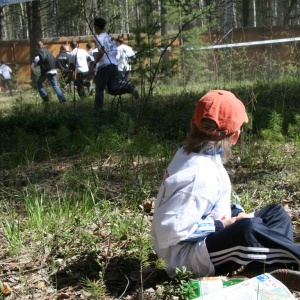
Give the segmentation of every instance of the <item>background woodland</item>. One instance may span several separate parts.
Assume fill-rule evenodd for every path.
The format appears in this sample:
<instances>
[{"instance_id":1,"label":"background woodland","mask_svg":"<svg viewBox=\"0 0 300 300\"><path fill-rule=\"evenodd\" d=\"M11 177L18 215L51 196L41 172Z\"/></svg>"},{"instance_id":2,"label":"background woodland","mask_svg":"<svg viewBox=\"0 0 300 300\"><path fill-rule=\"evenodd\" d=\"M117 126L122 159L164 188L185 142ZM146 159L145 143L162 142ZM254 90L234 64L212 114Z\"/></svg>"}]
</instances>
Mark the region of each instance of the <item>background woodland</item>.
<instances>
[{"instance_id":1,"label":"background woodland","mask_svg":"<svg viewBox=\"0 0 300 300\"><path fill-rule=\"evenodd\" d=\"M208 29L214 29L223 30L226 35L232 28L249 27L291 26L300 24L300 0L294 0L283 1L275 0L158 0L75 0L71 3L63 0L34 0L36 1L4 6L0 6L0 40L29 39L33 37L37 39L67 36L80 36L93 34L91 24L94 17L101 16L109 21L109 32L123 34L134 33L137 28L144 32L148 32L147 28L159 27L159 31L164 35L168 32L176 30L182 26L185 31L195 27L204 27Z\"/></svg>"}]
</instances>

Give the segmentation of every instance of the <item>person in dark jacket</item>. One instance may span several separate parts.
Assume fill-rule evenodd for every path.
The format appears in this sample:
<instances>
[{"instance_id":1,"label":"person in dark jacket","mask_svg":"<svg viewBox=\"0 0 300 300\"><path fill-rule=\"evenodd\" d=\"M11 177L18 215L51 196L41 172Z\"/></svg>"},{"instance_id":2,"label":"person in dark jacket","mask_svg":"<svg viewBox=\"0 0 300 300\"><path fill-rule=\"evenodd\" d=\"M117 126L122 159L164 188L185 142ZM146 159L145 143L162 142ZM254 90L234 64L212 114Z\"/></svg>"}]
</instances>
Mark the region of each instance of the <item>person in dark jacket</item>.
<instances>
[{"instance_id":1,"label":"person in dark jacket","mask_svg":"<svg viewBox=\"0 0 300 300\"><path fill-rule=\"evenodd\" d=\"M60 103L67 101L63 93L57 84L57 78L56 61L54 56L46 49L41 41L38 41L36 45L37 52L34 61L34 66L39 66L41 71L40 75L37 81L37 85L39 93L44 102L49 100L48 95L43 85L46 79L48 79L58 97Z\"/></svg>"},{"instance_id":2,"label":"person in dark jacket","mask_svg":"<svg viewBox=\"0 0 300 300\"><path fill-rule=\"evenodd\" d=\"M67 86L67 84L70 92L72 89L73 76L73 72L69 69L69 56L70 52L68 51L67 50L67 44L63 44L60 48L60 51L56 57L56 63L57 69L59 69L60 70L59 79L60 84L62 84L65 86Z\"/></svg>"}]
</instances>

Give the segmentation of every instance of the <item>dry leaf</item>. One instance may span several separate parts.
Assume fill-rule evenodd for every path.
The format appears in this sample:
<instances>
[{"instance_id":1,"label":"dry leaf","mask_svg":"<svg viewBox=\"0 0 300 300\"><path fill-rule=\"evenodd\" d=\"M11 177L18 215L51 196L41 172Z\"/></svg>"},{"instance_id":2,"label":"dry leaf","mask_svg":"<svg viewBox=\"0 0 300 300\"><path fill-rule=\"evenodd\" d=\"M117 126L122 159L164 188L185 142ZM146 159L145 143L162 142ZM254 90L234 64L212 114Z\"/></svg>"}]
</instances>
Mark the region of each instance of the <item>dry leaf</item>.
<instances>
[{"instance_id":1,"label":"dry leaf","mask_svg":"<svg viewBox=\"0 0 300 300\"><path fill-rule=\"evenodd\" d=\"M39 283L38 281L37 288L40 289L44 289L46 286L44 281L40 281Z\"/></svg>"},{"instance_id":2,"label":"dry leaf","mask_svg":"<svg viewBox=\"0 0 300 300\"><path fill-rule=\"evenodd\" d=\"M6 283L2 283L0 280L1 293L4 295L8 295L11 294L11 290L10 286Z\"/></svg>"}]
</instances>

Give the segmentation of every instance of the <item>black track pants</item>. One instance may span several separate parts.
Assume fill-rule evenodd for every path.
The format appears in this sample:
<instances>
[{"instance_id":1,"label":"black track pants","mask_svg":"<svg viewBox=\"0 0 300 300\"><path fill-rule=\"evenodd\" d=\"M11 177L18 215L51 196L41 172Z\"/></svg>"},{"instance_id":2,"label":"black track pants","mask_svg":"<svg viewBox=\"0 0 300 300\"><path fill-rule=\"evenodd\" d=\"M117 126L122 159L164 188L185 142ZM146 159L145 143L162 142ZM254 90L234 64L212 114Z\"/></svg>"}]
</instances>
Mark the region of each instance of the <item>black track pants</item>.
<instances>
[{"instance_id":1,"label":"black track pants","mask_svg":"<svg viewBox=\"0 0 300 300\"><path fill-rule=\"evenodd\" d=\"M246 218L239 220L220 231L210 234L206 239L206 245L212 262L215 268L215 275L225 274L234 271L243 265L247 265L251 262L261 262L268 265L273 264L293 265L299 268L300 264L300 246L294 243L293 238L292 224L289 216L285 210L279 205L273 204L255 212L255 217L251 218Z\"/></svg>"}]
</instances>

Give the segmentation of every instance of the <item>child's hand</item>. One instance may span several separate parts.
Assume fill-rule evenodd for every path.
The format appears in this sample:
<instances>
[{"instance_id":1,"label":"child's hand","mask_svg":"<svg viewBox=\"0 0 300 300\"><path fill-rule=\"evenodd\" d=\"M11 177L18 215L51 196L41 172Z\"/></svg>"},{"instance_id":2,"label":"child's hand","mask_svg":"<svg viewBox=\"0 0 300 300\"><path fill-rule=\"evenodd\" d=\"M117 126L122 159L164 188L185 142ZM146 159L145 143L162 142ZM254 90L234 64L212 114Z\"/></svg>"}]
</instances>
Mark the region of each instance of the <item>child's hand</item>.
<instances>
[{"instance_id":1,"label":"child's hand","mask_svg":"<svg viewBox=\"0 0 300 300\"><path fill-rule=\"evenodd\" d=\"M237 217L233 217L228 219L222 220L221 221L223 224L224 228L232 224L236 221L244 218L252 218L253 216L253 214L252 213L248 214L244 212L240 212L242 213L239 213Z\"/></svg>"},{"instance_id":2,"label":"child's hand","mask_svg":"<svg viewBox=\"0 0 300 300\"><path fill-rule=\"evenodd\" d=\"M238 220L244 218L252 218L253 216L253 214L252 213L248 214L244 212L241 212L241 214L240 212L236 218Z\"/></svg>"},{"instance_id":3,"label":"child's hand","mask_svg":"<svg viewBox=\"0 0 300 300\"><path fill-rule=\"evenodd\" d=\"M227 227L232 224L237 220L237 217L232 217L232 218L221 220L221 221L223 224L224 228Z\"/></svg>"}]
</instances>

